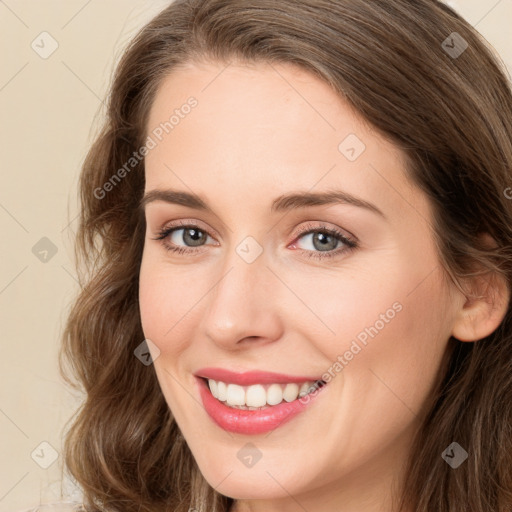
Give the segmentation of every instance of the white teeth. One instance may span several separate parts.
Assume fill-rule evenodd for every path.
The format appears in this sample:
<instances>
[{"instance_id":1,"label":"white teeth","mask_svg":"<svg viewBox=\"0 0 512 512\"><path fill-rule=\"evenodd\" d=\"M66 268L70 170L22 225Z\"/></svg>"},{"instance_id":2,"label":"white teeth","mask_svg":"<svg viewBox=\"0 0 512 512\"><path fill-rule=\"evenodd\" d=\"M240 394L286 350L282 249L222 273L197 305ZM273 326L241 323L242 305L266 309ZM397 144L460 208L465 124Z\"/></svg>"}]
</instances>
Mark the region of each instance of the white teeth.
<instances>
[{"instance_id":1,"label":"white teeth","mask_svg":"<svg viewBox=\"0 0 512 512\"><path fill-rule=\"evenodd\" d=\"M283 393L283 398L288 402L290 402L294 400L298 397L299 390L299 386L298 385L293 383L290 383L286 385L286 386Z\"/></svg>"},{"instance_id":2,"label":"white teeth","mask_svg":"<svg viewBox=\"0 0 512 512\"><path fill-rule=\"evenodd\" d=\"M208 382L210 390L212 394L215 398L218 398L218 387L217 382L211 379L209 379Z\"/></svg>"},{"instance_id":3,"label":"white teeth","mask_svg":"<svg viewBox=\"0 0 512 512\"><path fill-rule=\"evenodd\" d=\"M217 384L217 396L216 398L220 401L226 401L227 393L227 386L224 382L218 381Z\"/></svg>"},{"instance_id":4,"label":"white teeth","mask_svg":"<svg viewBox=\"0 0 512 512\"><path fill-rule=\"evenodd\" d=\"M303 383L300 388L299 393L299 397L302 397L308 394L311 384L309 383Z\"/></svg>"},{"instance_id":5,"label":"white teeth","mask_svg":"<svg viewBox=\"0 0 512 512\"><path fill-rule=\"evenodd\" d=\"M234 384L228 384L227 389L227 393L226 400L229 405L247 405L245 402L245 392L244 388L238 385Z\"/></svg>"},{"instance_id":6,"label":"white teeth","mask_svg":"<svg viewBox=\"0 0 512 512\"><path fill-rule=\"evenodd\" d=\"M266 393L266 402L270 405L277 405L283 401L283 391L282 387L278 384L272 384L268 389Z\"/></svg>"},{"instance_id":7,"label":"white teeth","mask_svg":"<svg viewBox=\"0 0 512 512\"><path fill-rule=\"evenodd\" d=\"M211 392L214 397L230 406L242 409L254 410L280 404L284 401L291 402L313 391L318 387L313 381L300 384L295 383L263 385L259 384L248 386L240 386L236 384L227 384L221 381L216 381L212 379L208 379L208 385Z\"/></svg>"},{"instance_id":8,"label":"white teeth","mask_svg":"<svg viewBox=\"0 0 512 512\"><path fill-rule=\"evenodd\" d=\"M267 399L267 395L265 390L262 385L252 385L254 386L249 386L246 392L245 398L245 405L249 406L254 407L261 407L266 405ZM238 405L244 405L244 404L235 404Z\"/></svg>"}]
</instances>

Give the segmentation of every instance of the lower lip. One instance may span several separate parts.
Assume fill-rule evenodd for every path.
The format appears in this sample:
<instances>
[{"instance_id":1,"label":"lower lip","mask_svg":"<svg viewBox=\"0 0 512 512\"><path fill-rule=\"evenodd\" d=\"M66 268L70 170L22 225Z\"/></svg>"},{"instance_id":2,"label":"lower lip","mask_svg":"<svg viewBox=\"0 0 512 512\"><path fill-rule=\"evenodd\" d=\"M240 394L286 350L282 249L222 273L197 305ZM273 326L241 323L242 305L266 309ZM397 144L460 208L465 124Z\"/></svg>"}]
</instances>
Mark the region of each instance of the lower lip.
<instances>
[{"instance_id":1,"label":"lower lip","mask_svg":"<svg viewBox=\"0 0 512 512\"><path fill-rule=\"evenodd\" d=\"M265 433L273 430L289 421L307 408L318 396L325 389L325 385L310 394L308 400L303 400L297 399L291 402L283 402L277 405L260 410L244 410L229 407L215 398L211 393L206 382L202 379L198 377L199 388L202 401L206 411L214 422L223 429L229 432L253 435Z\"/></svg>"}]
</instances>

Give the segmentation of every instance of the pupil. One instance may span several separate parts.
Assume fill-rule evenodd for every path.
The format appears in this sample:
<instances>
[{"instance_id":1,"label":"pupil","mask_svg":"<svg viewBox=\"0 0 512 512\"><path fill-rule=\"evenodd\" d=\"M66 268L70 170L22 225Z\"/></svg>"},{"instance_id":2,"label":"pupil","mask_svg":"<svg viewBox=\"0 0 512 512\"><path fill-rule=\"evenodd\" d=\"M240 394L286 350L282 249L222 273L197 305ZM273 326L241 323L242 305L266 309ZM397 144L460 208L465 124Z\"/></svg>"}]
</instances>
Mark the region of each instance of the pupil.
<instances>
[{"instance_id":1,"label":"pupil","mask_svg":"<svg viewBox=\"0 0 512 512\"><path fill-rule=\"evenodd\" d=\"M200 231L195 229L190 228L184 231L184 238L188 238L188 240L183 240L189 245L201 245L201 243L205 237L205 234Z\"/></svg>"},{"instance_id":2,"label":"pupil","mask_svg":"<svg viewBox=\"0 0 512 512\"><path fill-rule=\"evenodd\" d=\"M330 235L323 233L316 233L313 238L313 244L316 249L325 250L335 249L336 244L336 240ZM328 238L331 238L331 243L329 244ZM320 245L317 245L317 241L318 243Z\"/></svg>"}]
</instances>

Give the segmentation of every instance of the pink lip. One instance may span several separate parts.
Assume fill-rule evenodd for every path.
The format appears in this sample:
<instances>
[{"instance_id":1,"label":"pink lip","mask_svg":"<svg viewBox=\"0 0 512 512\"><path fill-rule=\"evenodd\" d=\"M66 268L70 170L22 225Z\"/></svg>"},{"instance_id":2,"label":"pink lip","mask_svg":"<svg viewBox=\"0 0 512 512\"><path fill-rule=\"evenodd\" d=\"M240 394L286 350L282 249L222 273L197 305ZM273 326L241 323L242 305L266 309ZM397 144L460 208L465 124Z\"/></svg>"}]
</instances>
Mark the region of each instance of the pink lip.
<instances>
[{"instance_id":1,"label":"pink lip","mask_svg":"<svg viewBox=\"0 0 512 512\"><path fill-rule=\"evenodd\" d=\"M292 383L299 383L320 380L318 377L306 376L294 376L264 371L232 372L232 371L220 368L212 368L203 368L194 373L197 376L224 382L237 384L241 386L247 386L257 384L266 384L277 383L281 384Z\"/></svg>"},{"instance_id":2,"label":"pink lip","mask_svg":"<svg viewBox=\"0 0 512 512\"><path fill-rule=\"evenodd\" d=\"M271 431L286 423L306 409L310 403L317 399L319 393L323 391L326 386L320 387L309 395L305 401L299 398L291 402L282 402L281 404L257 410L245 410L233 408L226 405L213 397L205 380L197 377L196 379L199 387L199 391L205 410L213 421L220 427L229 432L250 435L256 435Z\"/></svg>"}]
</instances>

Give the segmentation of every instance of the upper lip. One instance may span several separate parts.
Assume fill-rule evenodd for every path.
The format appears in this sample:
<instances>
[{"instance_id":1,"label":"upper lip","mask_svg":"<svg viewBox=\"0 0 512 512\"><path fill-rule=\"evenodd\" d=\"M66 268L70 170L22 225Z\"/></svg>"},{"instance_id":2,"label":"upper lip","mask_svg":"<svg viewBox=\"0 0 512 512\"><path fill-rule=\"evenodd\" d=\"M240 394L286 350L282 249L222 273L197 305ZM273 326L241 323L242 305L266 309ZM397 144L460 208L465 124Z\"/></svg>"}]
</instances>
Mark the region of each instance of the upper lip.
<instances>
[{"instance_id":1,"label":"upper lip","mask_svg":"<svg viewBox=\"0 0 512 512\"><path fill-rule=\"evenodd\" d=\"M194 373L195 376L222 382L237 384L243 386L249 386L255 384L265 384L276 383L280 384L293 383L300 383L321 380L317 377L307 376L297 376L259 370L255 370L240 372L235 372L221 368L208 367L200 369Z\"/></svg>"}]
</instances>

